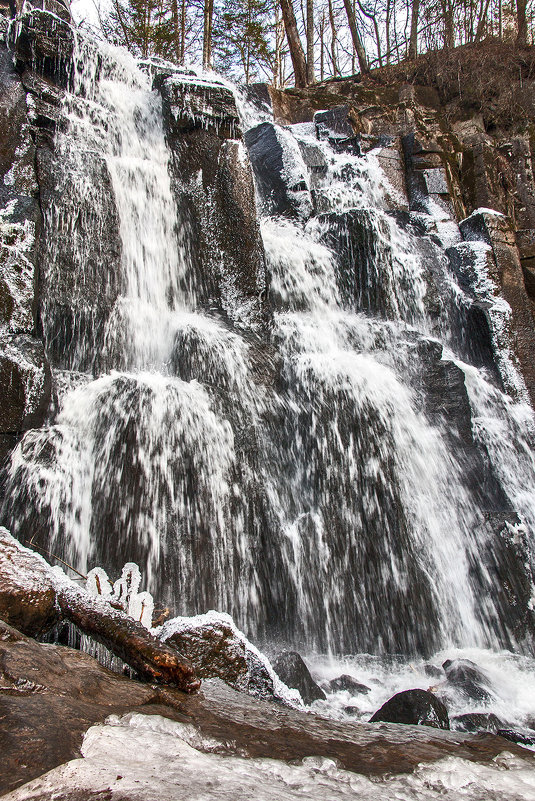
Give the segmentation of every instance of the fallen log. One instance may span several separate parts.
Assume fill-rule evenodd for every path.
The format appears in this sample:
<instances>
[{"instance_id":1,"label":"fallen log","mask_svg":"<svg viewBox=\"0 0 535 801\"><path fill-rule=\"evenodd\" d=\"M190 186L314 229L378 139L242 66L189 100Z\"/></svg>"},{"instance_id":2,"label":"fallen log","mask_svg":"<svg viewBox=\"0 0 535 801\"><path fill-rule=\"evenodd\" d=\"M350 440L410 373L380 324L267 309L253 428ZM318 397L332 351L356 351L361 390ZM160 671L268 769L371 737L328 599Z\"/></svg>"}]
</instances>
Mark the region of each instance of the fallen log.
<instances>
[{"instance_id":1,"label":"fallen log","mask_svg":"<svg viewBox=\"0 0 535 801\"><path fill-rule=\"evenodd\" d=\"M37 582L40 593L46 598L48 606L39 623L42 629L45 622L54 622L49 613L49 606L59 609L59 617L76 625L79 630L102 644L134 670L139 677L146 681L172 685L188 693L196 692L201 686L190 663L176 650L157 639L140 623L119 610L115 610L104 598L90 596L85 590L77 586L58 568L53 568L38 554L22 545L4 529L0 529L0 618L11 624L16 619L22 631L38 629L33 620L31 626L24 626L24 617L35 602L35 589ZM22 603L27 594L29 603Z\"/></svg>"},{"instance_id":2,"label":"fallen log","mask_svg":"<svg viewBox=\"0 0 535 801\"><path fill-rule=\"evenodd\" d=\"M57 601L62 617L77 626L78 629L103 645L135 671L138 676L146 681L173 685L188 693L196 692L201 686L190 663L175 650L158 640L139 622L119 611L112 608L108 602L103 599L92 597L76 586L59 584L57 588Z\"/></svg>"}]
</instances>

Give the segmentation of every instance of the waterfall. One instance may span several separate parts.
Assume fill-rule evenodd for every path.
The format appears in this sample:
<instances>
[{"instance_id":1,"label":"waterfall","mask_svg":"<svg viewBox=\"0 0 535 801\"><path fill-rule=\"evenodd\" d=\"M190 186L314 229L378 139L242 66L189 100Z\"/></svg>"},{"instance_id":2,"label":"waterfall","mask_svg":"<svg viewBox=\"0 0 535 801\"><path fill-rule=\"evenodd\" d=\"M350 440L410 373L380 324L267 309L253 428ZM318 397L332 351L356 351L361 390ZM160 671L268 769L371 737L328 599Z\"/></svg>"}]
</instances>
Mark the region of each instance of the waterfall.
<instances>
[{"instance_id":1,"label":"waterfall","mask_svg":"<svg viewBox=\"0 0 535 801\"><path fill-rule=\"evenodd\" d=\"M499 586L500 550L521 539L517 556L529 574L533 539L535 480L532 409L509 396L499 381L500 368L519 381L512 355L492 367L475 361L465 316L471 302L445 251L477 250L477 243L461 245L457 226L445 211L429 206L427 213L403 214L377 158L380 148L358 157L316 137L313 123L277 128L296 213L287 217L267 209L257 185L269 287L263 301L267 323L255 326L242 319L240 302L227 287L225 308L206 300L198 265L198 242L186 215L173 147L164 129L161 93L153 88L154 69L107 45L75 36L74 77L61 106L65 123L56 133L53 159L55 183L43 188L44 222L40 319L55 375L57 407L47 427L28 432L14 451L8 473L2 520L23 540L34 540L84 573L98 564L113 575L127 560L139 563L156 598L182 616L214 609L230 613L250 638L298 646L307 652L428 654L443 647L522 647L522 635ZM322 169L307 170L300 158L307 148L315 147ZM237 151L246 171L250 162L240 142Z\"/></svg>"}]
</instances>

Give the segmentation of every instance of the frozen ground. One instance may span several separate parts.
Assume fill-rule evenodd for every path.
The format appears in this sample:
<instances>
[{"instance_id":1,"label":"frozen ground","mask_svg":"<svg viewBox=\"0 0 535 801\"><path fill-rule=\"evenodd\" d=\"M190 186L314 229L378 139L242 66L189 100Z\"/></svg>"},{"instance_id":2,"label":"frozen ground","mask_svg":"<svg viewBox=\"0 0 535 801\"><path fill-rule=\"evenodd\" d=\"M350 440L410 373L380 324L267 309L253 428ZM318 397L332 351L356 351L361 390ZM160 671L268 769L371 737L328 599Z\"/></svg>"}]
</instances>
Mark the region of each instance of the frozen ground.
<instances>
[{"instance_id":1,"label":"frozen ground","mask_svg":"<svg viewBox=\"0 0 535 801\"><path fill-rule=\"evenodd\" d=\"M175 800L202 801L210 799L221 801L289 801L294 798L321 801L340 799L407 801L439 799L443 801L529 801L535 799L535 772L528 762L504 751L488 767L455 758L448 758L431 765L421 765L413 774L373 780L338 768L334 760L315 757L304 758L300 764L290 765L278 760L264 759L246 759L226 754L223 746L215 741L201 737L192 727L155 716L130 714L121 718L110 717L106 724L89 728L82 749L84 758L71 761L4 797L4 801L85 798L87 794L106 793L105 797L148 801Z\"/></svg>"}]
</instances>

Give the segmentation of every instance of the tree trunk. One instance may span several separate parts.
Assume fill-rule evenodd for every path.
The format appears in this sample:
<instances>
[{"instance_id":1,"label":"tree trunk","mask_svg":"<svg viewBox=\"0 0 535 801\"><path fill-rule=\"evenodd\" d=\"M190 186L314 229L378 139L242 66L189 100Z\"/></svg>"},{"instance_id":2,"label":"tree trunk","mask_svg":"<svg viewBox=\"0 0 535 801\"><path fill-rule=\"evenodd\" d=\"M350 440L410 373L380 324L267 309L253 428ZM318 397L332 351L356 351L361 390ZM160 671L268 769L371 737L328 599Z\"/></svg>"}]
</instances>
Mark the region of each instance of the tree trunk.
<instances>
[{"instance_id":1,"label":"tree trunk","mask_svg":"<svg viewBox=\"0 0 535 801\"><path fill-rule=\"evenodd\" d=\"M306 34L307 42L307 53L306 57L307 61L307 80L308 84L313 84L315 81L314 45L314 0L307 0Z\"/></svg>"},{"instance_id":2,"label":"tree trunk","mask_svg":"<svg viewBox=\"0 0 535 801\"><path fill-rule=\"evenodd\" d=\"M418 54L418 33L419 11L419 0L413 0L412 8L411 21L410 38L408 55L409 59L416 59Z\"/></svg>"},{"instance_id":3,"label":"tree trunk","mask_svg":"<svg viewBox=\"0 0 535 801\"><path fill-rule=\"evenodd\" d=\"M475 35L474 42L477 44L480 40L483 34L485 24L488 12L488 9L490 4L490 0L486 0L486 2L483 10L481 11Z\"/></svg>"},{"instance_id":4,"label":"tree trunk","mask_svg":"<svg viewBox=\"0 0 535 801\"><path fill-rule=\"evenodd\" d=\"M181 63L181 48L180 27L177 0L172 0L171 4L171 8L173 32L173 38L175 53L175 57L178 63Z\"/></svg>"},{"instance_id":5,"label":"tree trunk","mask_svg":"<svg viewBox=\"0 0 535 801\"><path fill-rule=\"evenodd\" d=\"M282 15L291 58L294 71L295 85L299 88L304 88L307 84L307 65L297 26L292 0L280 0Z\"/></svg>"},{"instance_id":6,"label":"tree trunk","mask_svg":"<svg viewBox=\"0 0 535 801\"><path fill-rule=\"evenodd\" d=\"M331 56L333 68L333 74L335 78L339 73L337 61L336 47L337 39L337 34L334 15L334 11L333 7L332 0L329 0L328 6L329 14L329 19L331 30Z\"/></svg>"},{"instance_id":7,"label":"tree trunk","mask_svg":"<svg viewBox=\"0 0 535 801\"><path fill-rule=\"evenodd\" d=\"M176 651L158 640L140 623L121 612L114 610L106 601L91 597L77 588L59 586L57 590L57 602L63 617L73 623L83 632L102 644L131 667L144 680L174 685L188 693L198 691L200 684L189 662Z\"/></svg>"},{"instance_id":8,"label":"tree trunk","mask_svg":"<svg viewBox=\"0 0 535 801\"><path fill-rule=\"evenodd\" d=\"M344 4L353 43L358 58L360 70L363 75L369 73L369 68L365 50L357 29L354 11L350 0L344 0Z\"/></svg>"},{"instance_id":9,"label":"tree trunk","mask_svg":"<svg viewBox=\"0 0 535 801\"><path fill-rule=\"evenodd\" d=\"M185 59L185 51L186 29L186 0L182 0L181 7L180 34L180 45L179 64L183 66Z\"/></svg>"},{"instance_id":10,"label":"tree trunk","mask_svg":"<svg viewBox=\"0 0 535 801\"><path fill-rule=\"evenodd\" d=\"M444 29L444 49L453 49L455 40L453 17L453 9L452 0L442 0L441 5L443 11Z\"/></svg>"},{"instance_id":11,"label":"tree trunk","mask_svg":"<svg viewBox=\"0 0 535 801\"><path fill-rule=\"evenodd\" d=\"M387 66L390 62L391 55L390 30L391 4L390 0L387 0L385 14L385 28L386 50L386 60ZM376 35L378 36L378 32Z\"/></svg>"},{"instance_id":12,"label":"tree trunk","mask_svg":"<svg viewBox=\"0 0 535 801\"><path fill-rule=\"evenodd\" d=\"M205 0L204 9L204 19L203 42L203 68L207 70L211 68L212 31L213 13L213 0Z\"/></svg>"},{"instance_id":13,"label":"tree trunk","mask_svg":"<svg viewBox=\"0 0 535 801\"><path fill-rule=\"evenodd\" d=\"M527 19L526 14L527 0L516 0L517 10L517 33L516 44L520 46L527 46L528 31L527 28Z\"/></svg>"},{"instance_id":14,"label":"tree trunk","mask_svg":"<svg viewBox=\"0 0 535 801\"><path fill-rule=\"evenodd\" d=\"M282 21L279 16L279 9L276 5L275 12L275 56L273 70L273 83L276 89L281 86L281 62L283 38L283 32Z\"/></svg>"}]
</instances>

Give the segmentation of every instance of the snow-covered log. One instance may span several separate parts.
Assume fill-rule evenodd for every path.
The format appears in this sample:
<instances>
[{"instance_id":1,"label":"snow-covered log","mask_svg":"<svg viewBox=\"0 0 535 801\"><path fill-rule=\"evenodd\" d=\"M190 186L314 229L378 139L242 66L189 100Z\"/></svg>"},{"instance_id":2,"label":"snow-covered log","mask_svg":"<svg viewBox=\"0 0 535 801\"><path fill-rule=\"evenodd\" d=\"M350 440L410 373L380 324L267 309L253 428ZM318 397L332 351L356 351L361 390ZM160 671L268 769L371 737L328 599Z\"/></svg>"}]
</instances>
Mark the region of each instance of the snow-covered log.
<instances>
[{"instance_id":1,"label":"snow-covered log","mask_svg":"<svg viewBox=\"0 0 535 801\"><path fill-rule=\"evenodd\" d=\"M133 669L139 677L151 682L171 684L188 693L198 691L200 684L190 663L174 649L154 637L146 627L121 611L113 609L104 598L92 597L68 578L59 567L53 568L39 555L25 547L2 528L0 532L0 618L11 624L17 624L22 631L33 633L53 624L56 616L51 614L51 609L58 608L60 617L71 622L83 632L104 645ZM31 621L25 626L25 618L32 613ZM36 614L43 606L41 617L36 621ZM37 610L36 598L42 602Z\"/></svg>"}]
</instances>

